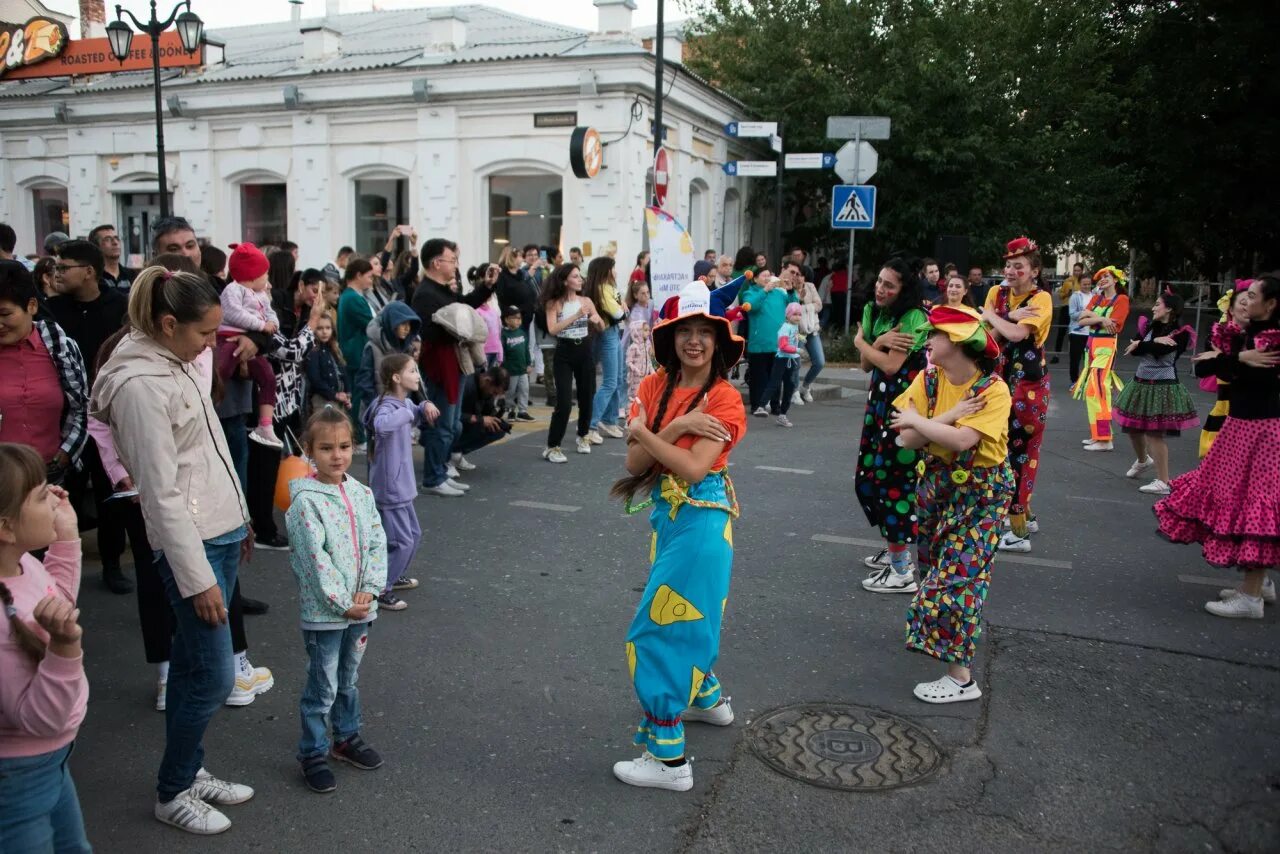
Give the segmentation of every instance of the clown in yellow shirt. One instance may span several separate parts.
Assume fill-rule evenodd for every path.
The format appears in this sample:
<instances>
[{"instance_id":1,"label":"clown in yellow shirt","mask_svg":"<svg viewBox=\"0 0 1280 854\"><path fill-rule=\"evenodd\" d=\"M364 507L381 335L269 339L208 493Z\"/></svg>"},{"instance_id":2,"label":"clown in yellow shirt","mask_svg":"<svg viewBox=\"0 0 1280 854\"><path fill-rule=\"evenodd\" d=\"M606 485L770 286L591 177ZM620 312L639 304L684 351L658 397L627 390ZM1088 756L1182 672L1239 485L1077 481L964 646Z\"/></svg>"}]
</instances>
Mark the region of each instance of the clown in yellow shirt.
<instances>
[{"instance_id":1,"label":"clown in yellow shirt","mask_svg":"<svg viewBox=\"0 0 1280 854\"><path fill-rule=\"evenodd\" d=\"M1008 384L995 371L1001 349L972 309L939 305L930 311L928 339L932 366L915 377L910 387L892 403L897 411L891 422L903 447L924 450L914 502L919 527L918 552L921 581L908 613L906 648L937 658L948 664L948 672L937 681L917 684L913 695L927 703L948 703L978 699L982 694L971 672L991 568L1016 486L1007 455L1011 400Z\"/></svg>"}]
</instances>

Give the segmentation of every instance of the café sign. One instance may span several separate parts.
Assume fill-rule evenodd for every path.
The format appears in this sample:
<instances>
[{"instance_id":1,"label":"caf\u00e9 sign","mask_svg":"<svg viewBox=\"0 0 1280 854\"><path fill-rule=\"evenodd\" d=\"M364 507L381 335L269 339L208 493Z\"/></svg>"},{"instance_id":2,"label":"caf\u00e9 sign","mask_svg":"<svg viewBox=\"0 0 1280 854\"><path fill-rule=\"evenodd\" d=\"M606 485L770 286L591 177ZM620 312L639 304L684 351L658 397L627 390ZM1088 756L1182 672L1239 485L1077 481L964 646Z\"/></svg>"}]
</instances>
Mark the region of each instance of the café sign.
<instances>
[{"instance_id":1,"label":"caf\u00e9 sign","mask_svg":"<svg viewBox=\"0 0 1280 854\"><path fill-rule=\"evenodd\" d=\"M125 60L121 63L113 55L107 38L68 40L65 28L60 22L39 18L30 21L22 27L0 26L0 45L7 49L0 54L0 80L79 76L127 71L149 70L152 66L150 39L135 39ZM167 68L201 66L204 62L204 45L191 55L186 52L176 31L162 32L159 39L160 67ZM17 49L19 39L25 47Z\"/></svg>"},{"instance_id":2,"label":"caf\u00e9 sign","mask_svg":"<svg viewBox=\"0 0 1280 854\"><path fill-rule=\"evenodd\" d=\"M33 66L61 55L68 42L69 38L65 25L59 21L43 17L33 17L23 25L0 24L0 77L8 77L12 71Z\"/></svg>"}]
</instances>

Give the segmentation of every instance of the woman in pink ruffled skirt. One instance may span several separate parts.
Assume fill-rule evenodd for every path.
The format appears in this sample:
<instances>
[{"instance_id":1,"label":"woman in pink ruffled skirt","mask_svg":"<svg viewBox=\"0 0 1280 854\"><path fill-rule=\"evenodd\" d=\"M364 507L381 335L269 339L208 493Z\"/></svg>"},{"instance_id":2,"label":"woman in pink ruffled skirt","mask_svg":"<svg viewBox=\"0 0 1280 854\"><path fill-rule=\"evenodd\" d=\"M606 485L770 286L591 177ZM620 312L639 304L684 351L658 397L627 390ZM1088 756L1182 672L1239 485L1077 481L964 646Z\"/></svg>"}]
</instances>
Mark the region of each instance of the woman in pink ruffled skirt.
<instances>
[{"instance_id":1,"label":"woman in pink ruffled skirt","mask_svg":"<svg viewBox=\"0 0 1280 854\"><path fill-rule=\"evenodd\" d=\"M1172 480L1170 495L1154 506L1160 533L1176 543L1200 543L1206 562L1222 568L1236 567L1244 573L1240 587L1222 591L1219 600L1206 603L1205 610L1220 617L1261 619L1265 601L1275 602L1275 590L1266 570L1280 565L1280 310L1280 271L1257 277L1248 288L1249 326L1245 331L1231 321L1214 328L1211 349L1197 356L1196 360L1215 359L1219 375L1233 383L1232 408L1214 444L1198 469Z\"/></svg>"}]
</instances>

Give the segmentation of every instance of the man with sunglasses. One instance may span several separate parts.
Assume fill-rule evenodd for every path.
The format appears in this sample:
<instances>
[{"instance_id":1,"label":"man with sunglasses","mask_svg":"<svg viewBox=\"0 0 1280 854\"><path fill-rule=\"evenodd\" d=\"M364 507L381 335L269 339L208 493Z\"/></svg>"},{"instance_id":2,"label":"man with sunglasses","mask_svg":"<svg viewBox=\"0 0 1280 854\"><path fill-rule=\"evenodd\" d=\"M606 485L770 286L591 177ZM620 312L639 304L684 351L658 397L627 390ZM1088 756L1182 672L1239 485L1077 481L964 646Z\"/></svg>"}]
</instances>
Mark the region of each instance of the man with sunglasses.
<instances>
[{"instance_id":1,"label":"man with sunglasses","mask_svg":"<svg viewBox=\"0 0 1280 854\"><path fill-rule=\"evenodd\" d=\"M103 254L94 243L86 240L68 240L56 246L55 285L56 295L49 299L47 305L56 322L79 347L82 354L90 389L96 376L97 354L103 342L122 327L127 311L127 298L116 288L103 285ZM111 522L112 512L107 503L113 490L101 463L95 442L87 442L81 457L81 468L68 476L68 484L73 500L82 512L92 504L99 526L99 551L102 558L104 583L113 593L124 594L133 591L133 584L122 572L120 562L125 546L122 527ZM81 518L82 531L91 528L94 522Z\"/></svg>"},{"instance_id":2,"label":"man with sunglasses","mask_svg":"<svg viewBox=\"0 0 1280 854\"><path fill-rule=\"evenodd\" d=\"M139 271L125 266L121 263L122 253L122 242L114 226L110 224L102 224L90 231L88 241L92 243L101 251L103 258L102 280L105 285L127 294Z\"/></svg>"}]
</instances>

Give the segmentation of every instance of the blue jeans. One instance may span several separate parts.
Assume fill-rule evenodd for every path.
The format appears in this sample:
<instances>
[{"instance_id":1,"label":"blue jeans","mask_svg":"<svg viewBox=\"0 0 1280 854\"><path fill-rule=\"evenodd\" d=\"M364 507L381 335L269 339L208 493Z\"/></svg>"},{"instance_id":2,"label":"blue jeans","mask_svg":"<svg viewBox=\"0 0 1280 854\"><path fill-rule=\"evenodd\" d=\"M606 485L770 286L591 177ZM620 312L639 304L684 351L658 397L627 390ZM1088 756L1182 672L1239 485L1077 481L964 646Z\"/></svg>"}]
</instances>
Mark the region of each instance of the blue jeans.
<instances>
[{"instance_id":1,"label":"blue jeans","mask_svg":"<svg viewBox=\"0 0 1280 854\"><path fill-rule=\"evenodd\" d=\"M762 400L771 401L781 386L780 409L780 414L785 415L789 410L793 393L796 389L800 360L798 356L787 358L775 355L770 376Z\"/></svg>"},{"instance_id":2,"label":"blue jeans","mask_svg":"<svg viewBox=\"0 0 1280 854\"><path fill-rule=\"evenodd\" d=\"M221 419L220 422L223 429L229 452L243 491L247 494L248 490L248 433L244 414Z\"/></svg>"},{"instance_id":3,"label":"blue jeans","mask_svg":"<svg viewBox=\"0 0 1280 854\"><path fill-rule=\"evenodd\" d=\"M167 802L191 786L204 758L203 737L212 716L223 704L234 687L234 669L231 633L228 624L211 626L197 615L191 599L184 599L176 584L171 567L162 553L157 552L157 568L173 611L176 626L170 660L165 724L166 744L158 776L157 791L162 802ZM240 541L217 546L207 542L203 546L226 605L236 582L240 553Z\"/></svg>"},{"instance_id":4,"label":"blue jeans","mask_svg":"<svg viewBox=\"0 0 1280 854\"><path fill-rule=\"evenodd\" d=\"M809 355L811 364L803 379L803 385L808 386L813 383L825 366L825 355L821 335L816 332L806 336L805 348Z\"/></svg>"},{"instance_id":5,"label":"blue jeans","mask_svg":"<svg viewBox=\"0 0 1280 854\"><path fill-rule=\"evenodd\" d=\"M90 852L77 793L68 766L73 743L51 752L28 757L0 758L0 852Z\"/></svg>"},{"instance_id":6,"label":"blue jeans","mask_svg":"<svg viewBox=\"0 0 1280 854\"><path fill-rule=\"evenodd\" d=\"M447 479L447 467L452 448L462 430L460 401L461 397L461 384L466 378L460 378L459 403L449 403L444 388L424 378L423 383L426 396L439 409L440 414L434 425L423 425L420 430L420 441L424 448L423 486L428 488L440 485Z\"/></svg>"},{"instance_id":7,"label":"blue jeans","mask_svg":"<svg viewBox=\"0 0 1280 854\"><path fill-rule=\"evenodd\" d=\"M309 661L306 684L300 700L301 732L298 756L299 761L327 754L331 745L329 734L331 728L335 742L342 742L359 733L361 722L359 695L357 685L359 665L367 648L369 623L331 630L302 630Z\"/></svg>"},{"instance_id":8,"label":"blue jeans","mask_svg":"<svg viewBox=\"0 0 1280 854\"><path fill-rule=\"evenodd\" d=\"M595 343L595 355L602 372L601 383L593 398L590 429L595 430L601 422L612 425L618 420L618 411L626 395L625 366L621 351L620 336L620 327L610 327L597 336Z\"/></svg>"}]
</instances>

